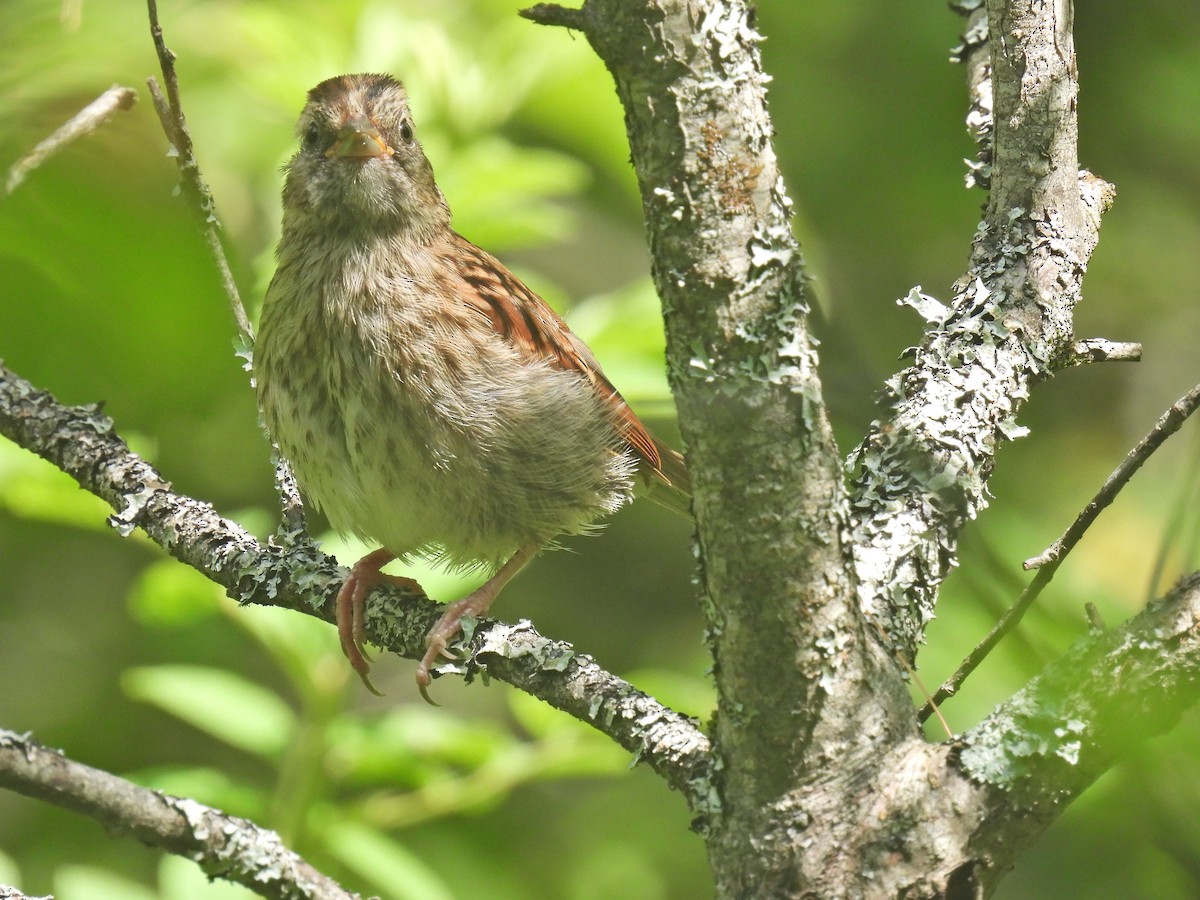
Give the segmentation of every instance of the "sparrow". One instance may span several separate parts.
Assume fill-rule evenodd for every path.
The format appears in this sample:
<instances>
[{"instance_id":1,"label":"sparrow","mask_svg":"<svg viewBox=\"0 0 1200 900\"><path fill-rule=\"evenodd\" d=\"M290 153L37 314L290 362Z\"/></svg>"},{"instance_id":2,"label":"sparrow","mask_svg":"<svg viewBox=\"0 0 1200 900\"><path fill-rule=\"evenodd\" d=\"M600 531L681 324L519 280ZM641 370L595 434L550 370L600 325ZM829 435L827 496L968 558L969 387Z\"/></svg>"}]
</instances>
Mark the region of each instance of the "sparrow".
<instances>
[{"instance_id":1,"label":"sparrow","mask_svg":"<svg viewBox=\"0 0 1200 900\"><path fill-rule=\"evenodd\" d=\"M286 165L277 269L264 298L254 356L256 394L266 427L309 500L325 513L332 527L380 546L355 564L335 600L340 647L365 685L373 692L363 626L365 597L381 580L424 593L414 580L380 572L391 561L425 557L457 570L484 569L489 577L479 588L448 606L427 637L427 650L416 670L418 688L427 701L432 669L459 633L463 616L483 616L506 584L559 534L583 534L632 499L636 488L669 508L688 514L690 485L684 458L648 431L604 373L593 354L558 315L499 261L452 230L450 211L416 135L405 87L387 74L357 74L329 78L310 90L296 129L300 147Z\"/></svg>"}]
</instances>

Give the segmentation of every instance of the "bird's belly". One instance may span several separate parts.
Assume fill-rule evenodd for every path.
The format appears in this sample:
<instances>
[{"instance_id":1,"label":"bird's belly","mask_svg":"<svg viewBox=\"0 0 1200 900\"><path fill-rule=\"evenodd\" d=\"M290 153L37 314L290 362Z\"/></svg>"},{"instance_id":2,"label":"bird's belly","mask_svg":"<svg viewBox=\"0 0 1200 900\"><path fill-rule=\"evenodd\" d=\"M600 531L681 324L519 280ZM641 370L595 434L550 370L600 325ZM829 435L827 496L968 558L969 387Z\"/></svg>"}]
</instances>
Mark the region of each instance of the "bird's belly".
<instances>
[{"instance_id":1,"label":"bird's belly","mask_svg":"<svg viewBox=\"0 0 1200 900\"><path fill-rule=\"evenodd\" d=\"M300 485L338 530L357 533L400 556L419 554L438 556L453 566L498 565L520 546L587 529L596 518L613 511L631 498L635 462L591 387L576 373L501 358L488 360L474 372L457 367L453 378L441 376L425 362L418 371L395 371L370 363L313 396L279 390L268 422L283 454L292 461Z\"/></svg>"}]
</instances>

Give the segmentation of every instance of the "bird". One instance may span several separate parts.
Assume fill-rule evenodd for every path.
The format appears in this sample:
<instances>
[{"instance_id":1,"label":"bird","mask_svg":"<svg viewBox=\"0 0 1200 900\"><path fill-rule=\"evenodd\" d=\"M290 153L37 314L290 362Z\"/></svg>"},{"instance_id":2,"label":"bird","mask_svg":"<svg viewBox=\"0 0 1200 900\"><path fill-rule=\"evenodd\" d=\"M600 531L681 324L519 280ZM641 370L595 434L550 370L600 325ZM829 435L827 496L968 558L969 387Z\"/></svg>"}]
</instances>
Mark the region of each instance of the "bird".
<instances>
[{"instance_id":1,"label":"bird","mask_svg":"<svg viewBox=\"0 0 1200 900\"><path fill-rule=\"evenodd\" d=\"M453 230L449 208L416 133L405 87L390 75L366 73L330 77L310 90L297 125L298 148L286 166L276 269L263 300L253 362L256 395L266 428L306 496L339 532L354 534L376 547L352 567L334 602L341 649L366 687L373 692L364 628L364 605L370 590L383 580L425 594L413 579L381 573L389 562L428 558L451 569L486 571L484 584L448 606L426 637L426 651L416 671L417 688L427 701L434 665L448 657L464 616L483 616L508 582L558 535L587 533L639 493L687 516L691 489L685 458L649 431L604 373L592 352L553 309L494 257Z\"/></svg>"}]
</instances>

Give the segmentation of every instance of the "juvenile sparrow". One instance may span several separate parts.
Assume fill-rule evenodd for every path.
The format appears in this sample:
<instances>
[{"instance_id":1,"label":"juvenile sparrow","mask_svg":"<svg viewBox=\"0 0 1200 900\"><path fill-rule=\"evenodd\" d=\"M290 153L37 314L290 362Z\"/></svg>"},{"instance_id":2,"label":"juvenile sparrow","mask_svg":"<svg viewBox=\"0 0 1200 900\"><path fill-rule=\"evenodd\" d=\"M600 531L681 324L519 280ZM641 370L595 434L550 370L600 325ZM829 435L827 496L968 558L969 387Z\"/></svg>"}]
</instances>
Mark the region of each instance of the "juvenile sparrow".
<instances>
[{"instance_id":1,"label":"juvenile sparrow","mask_svg":"<svg viewBox=\"0 0 1200 900\"><path fill-rule=\"evenodd\" d=\"M591 352L558 315L499 262L452 230L448 207L416 137L404 87L387 75L361 74L330 78L311 90L296 130L302 144L287 166L278 267L265 297L255 355L257 396L269 430L310 500L323 510L334 527L383 545L357 562L336 599L340 646L367 687L373 691L364 654L363 604L370 588L383 579L420 590L415 582L379 572L391 560L425 555L453 568L486 568L492 575L480 588L450 605L426 638L428 649L415 675L425 699L431 669L459 631L463 615L483 615L506 583L556 535L580 533L630 500L637 480L654 500L687 513L689 482L683 458L648 432L604 374Z\"/></svg>"}]
</instances>

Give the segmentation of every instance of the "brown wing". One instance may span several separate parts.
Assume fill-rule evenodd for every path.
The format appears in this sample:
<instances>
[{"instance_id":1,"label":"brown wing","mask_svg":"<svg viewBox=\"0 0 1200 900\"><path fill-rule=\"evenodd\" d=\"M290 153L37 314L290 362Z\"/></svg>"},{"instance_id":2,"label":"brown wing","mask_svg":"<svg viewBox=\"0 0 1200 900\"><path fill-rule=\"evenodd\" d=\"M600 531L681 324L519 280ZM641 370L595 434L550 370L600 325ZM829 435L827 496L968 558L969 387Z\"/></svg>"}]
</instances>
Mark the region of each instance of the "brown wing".
<instances>
[{"instance_id":1,"label":"brown wing","mask_svg":"<svg viewBox=\"0 0 1200 900\"><path fill-rule=\"evenodd\" d=\"M448 257L454 262L460 276L470 289L460 292L461 299L485 317L493 329L531 359L544 359L565 369L580 371L608 403L625 439L653 475L666 484L687 493L686 472L681 457L653 437L605 375L588 347L570 330L565 321L495 258L455 233Z\"/></svg>"}]
</instances>

